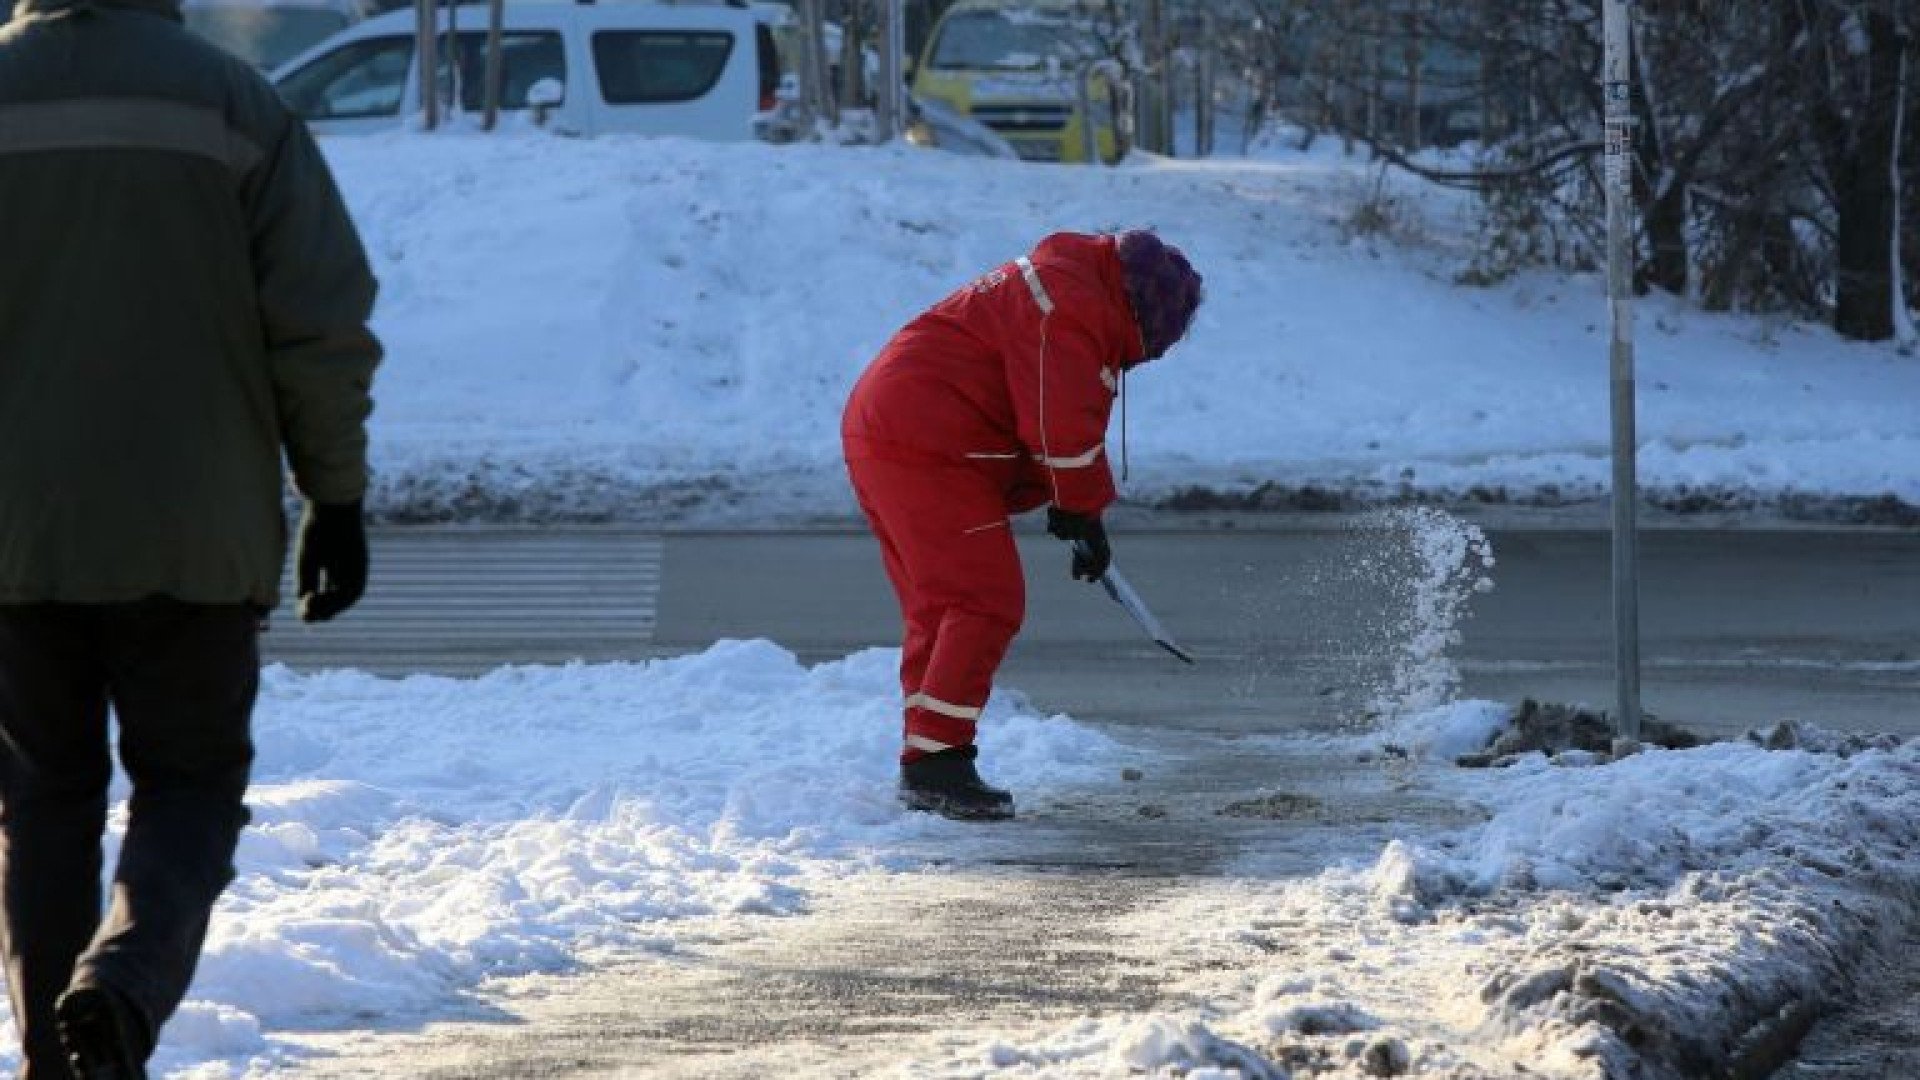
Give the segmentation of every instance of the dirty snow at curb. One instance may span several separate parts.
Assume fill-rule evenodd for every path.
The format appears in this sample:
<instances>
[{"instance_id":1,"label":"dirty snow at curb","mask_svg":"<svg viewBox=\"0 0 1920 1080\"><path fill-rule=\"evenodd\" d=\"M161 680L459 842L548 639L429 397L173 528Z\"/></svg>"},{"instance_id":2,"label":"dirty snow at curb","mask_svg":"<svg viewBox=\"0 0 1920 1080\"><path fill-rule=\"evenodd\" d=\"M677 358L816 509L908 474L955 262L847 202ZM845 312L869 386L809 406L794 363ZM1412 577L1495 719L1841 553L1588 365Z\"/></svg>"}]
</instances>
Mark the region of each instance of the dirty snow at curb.
<instances>
[{"instance_id":1,"label":"dirty snow at curb","mask_svg":"<svg viewBox=\"0 0 1920 1080\"><path fill-rule=\"evenodd\" d=\"M1729 744L1681 751L1651 750L1600 768L1554 763L1541 755L1498 771L1459 771L1438 751L1402 772L1399 783L1484 806L1489 820L1468 830L1394 840L1371 856L1302 880L1277 879L1250 865L1235 876L1196 884L1173 903L1138 914L1117 930L1192 972L1167 991L1205 1004L1177 1014L1094 1018L1042 1038L992 1041L965 1055L925 1064L921 1075L1105 1077L1141 1071L1162 1076L1370 1076L1611 1078L1712 1076L1839 981L1907 920L1920 875L1920 750L1912 745L1838 753ZM1468 702L1408 720L1398 737L1477 729L1484 736L1506 717L1506 707ZM1365 743L1300 748L1300 753L1364 752Z\"/></svg>"}]
</instances>

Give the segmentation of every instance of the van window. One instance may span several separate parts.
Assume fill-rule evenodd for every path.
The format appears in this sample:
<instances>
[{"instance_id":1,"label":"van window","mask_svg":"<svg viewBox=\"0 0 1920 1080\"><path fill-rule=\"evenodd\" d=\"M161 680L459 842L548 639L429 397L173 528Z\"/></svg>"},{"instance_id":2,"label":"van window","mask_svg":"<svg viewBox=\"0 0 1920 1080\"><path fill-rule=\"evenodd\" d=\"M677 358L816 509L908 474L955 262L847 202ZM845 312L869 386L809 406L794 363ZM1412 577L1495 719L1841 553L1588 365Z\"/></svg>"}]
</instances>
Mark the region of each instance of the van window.
<instances>
[{"instance_id":1,"label":"van window","mask_svg":"<svg viewBox=\"0 0 1920 1080\"><path fill-rule=\"evenodd\" d=\"M952 14L941 24L929 63L932 68L954 70L1032 70L1045 67L1049 59L1055 59L1071 68L1091 57L1093 50L1087 33L1062 20L1026 16L1010 17L995 10Z\"/></svg>"},{"instance_id":2,"label":"van window","mask_svg":"<svg viewBox=\"0 0 1920 1080\"><path fill-rule=\"evenodd\" d=\"M690 101L702 97L716 85L725 69L733 47L733 35L719 31L600 31L593 34L593 48L603 99L610 104L664 103Z\"/></svg>"},{"instance_id":3,"label":"van window","mask_svg":"<svg viewBox=\"0 0 1920 1080\"><path fill-rule=\"evenodd\" d=\"M544 78L553 78L566 86L566 69L562 37L554 31L510 31L503 33L501 41L501 88L499 104L502 109L521 110L527 107L527 93L535 83ZM486 36L482 31L462 32L457 35L459 48L459 91L462 110L474 113L482 112L485 105ZM442 80L447 74L443 49L441 64Z\"/></svg>"},{"instance_id":4,"label":"van window","mask_svg":"<svg viewBox=\"0 0 1920 1080\"><path fill-rule=\"evenodd\" d=\"M405 90L414 44L412 37L390 36L353 41L321 55L292 72L278 83L278 89L293 111L306 120L393 116L398 114Z\"/></svg>"}]
</instances>

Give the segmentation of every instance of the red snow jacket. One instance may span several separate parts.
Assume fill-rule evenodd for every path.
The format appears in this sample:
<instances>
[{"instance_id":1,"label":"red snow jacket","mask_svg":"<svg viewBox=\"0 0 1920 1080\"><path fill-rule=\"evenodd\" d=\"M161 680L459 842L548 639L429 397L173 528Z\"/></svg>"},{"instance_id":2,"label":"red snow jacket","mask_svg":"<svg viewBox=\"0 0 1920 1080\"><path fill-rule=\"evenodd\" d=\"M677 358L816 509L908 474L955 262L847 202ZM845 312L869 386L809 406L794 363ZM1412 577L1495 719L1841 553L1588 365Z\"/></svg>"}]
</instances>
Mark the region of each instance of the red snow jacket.
<instances>
[{"instance_id":1,"label":"red snow jacket","mask_svg":"<svg viewBox=\"0 0 1920 1080\"><path fill-rule=\"evenodd\" d=\"M1120 373L1144 360L1144 346L1128 300L1113 236L1057 233L1043 239L1030 256L1003 264L936 304L898 332L857 382L843 415L842 434L846 457L972 466L996 477L1012 514L1050 503L1078 514L1098 514L1116 495L1103 443Z\"/></svg>"}]
</instances>

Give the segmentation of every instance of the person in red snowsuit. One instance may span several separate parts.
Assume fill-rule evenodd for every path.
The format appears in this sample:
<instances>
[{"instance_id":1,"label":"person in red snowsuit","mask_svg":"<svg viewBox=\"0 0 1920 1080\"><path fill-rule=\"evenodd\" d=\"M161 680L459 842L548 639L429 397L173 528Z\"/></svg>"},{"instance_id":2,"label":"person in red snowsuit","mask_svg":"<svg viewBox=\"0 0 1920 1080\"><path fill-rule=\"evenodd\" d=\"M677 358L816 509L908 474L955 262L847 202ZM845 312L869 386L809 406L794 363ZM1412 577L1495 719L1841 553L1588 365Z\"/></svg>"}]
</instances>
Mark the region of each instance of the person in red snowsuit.
<instances>
[{"instance_id":1,"label":"person in red snowsuit","mask_svg":"<svg viewBox=\"0 0 1920 1080\"><path fill-rule=\"evenodd\" d=\"M1100 515L1116 495L1104 443L1112 404L1126 370L1161 355L1184 335L1202 298L1202 281L1181 252L1149 231L1113 234L1058 233L1042 239L1031 254L994 268L915 318L897 333L857 381L843 415L841 440L852 485L880 548L903 615L904 637L900 675L906 705L899 794L907 806L956 818L1008 818L1014 813L1011 794L982 782L976 769L975 724L990 694L993 677L1024 618L1025 588L1008 516L1048 506L1050 533L1075 545L1071 572L1078 579L1097 582L1106 571L1111 553Z\"/></svg>"}]
</instances>

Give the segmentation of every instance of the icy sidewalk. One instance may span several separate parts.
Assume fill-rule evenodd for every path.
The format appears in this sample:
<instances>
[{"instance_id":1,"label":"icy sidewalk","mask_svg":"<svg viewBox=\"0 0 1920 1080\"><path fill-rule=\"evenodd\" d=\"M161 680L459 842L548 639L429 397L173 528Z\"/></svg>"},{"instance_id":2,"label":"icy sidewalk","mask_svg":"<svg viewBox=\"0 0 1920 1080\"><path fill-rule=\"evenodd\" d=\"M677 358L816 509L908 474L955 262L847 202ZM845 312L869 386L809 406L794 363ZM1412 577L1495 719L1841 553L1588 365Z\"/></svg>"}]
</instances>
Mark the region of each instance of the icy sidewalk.
<instances>
[{"instance_id":1,"label":"icy sidewalk","mask_svg":"<svg viewBox=\"0 0 1920 1080\"><path fill-rule=\"evenodd\" d=\"M810 879L785 917L712 915L650 925L645 944L581 947L582 971L488 981L472 1000L325 1033L285 1032L278 1065L254 1061L253 1076L377 1076L507 1078L535 1075L653 1077L1363 1077L1367 1076L1620 1078L1760 1075L1789 1041L1774 1035L1902 918L1914 867L1913 749L1766 749L1754 743L1646 753L1604 766L1583 754L1528 755L1491 771L1454 768L1450 753L1482 744L1507 716L1505 707L1472 702L1427 713L1376 736L1258 742L1166 732L1154 744L1117 748L1116 769L1067 789L1042 784L1019 822L986 828L932 822L888 846L899 866Z\"/></svg>"}]
</instances>

